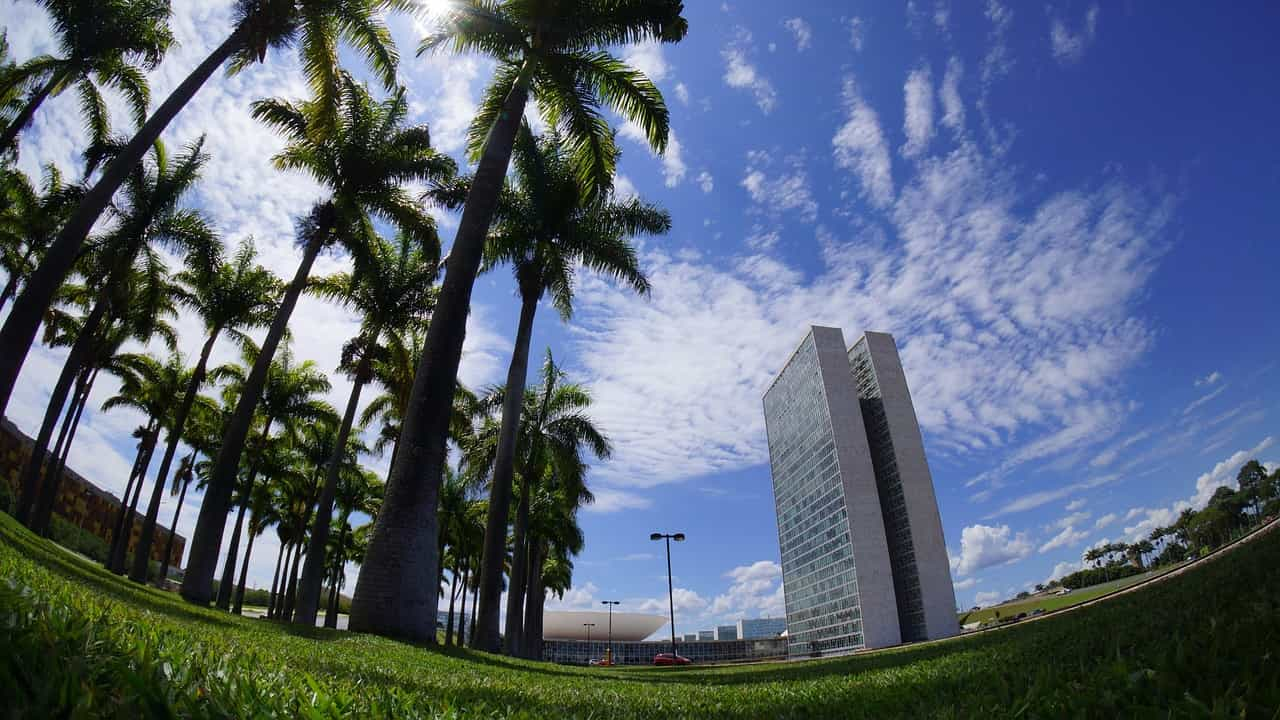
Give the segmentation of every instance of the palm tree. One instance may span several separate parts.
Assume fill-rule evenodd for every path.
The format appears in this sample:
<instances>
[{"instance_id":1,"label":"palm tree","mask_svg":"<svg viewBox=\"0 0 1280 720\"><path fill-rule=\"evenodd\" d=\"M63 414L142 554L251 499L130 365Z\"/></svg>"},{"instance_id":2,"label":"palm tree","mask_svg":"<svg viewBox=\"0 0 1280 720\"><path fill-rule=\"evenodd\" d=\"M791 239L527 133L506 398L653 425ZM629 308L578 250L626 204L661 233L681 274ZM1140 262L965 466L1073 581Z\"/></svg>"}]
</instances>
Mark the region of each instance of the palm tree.
<instances>
[{"instance_id":1,"label":"palm tree","mask_svg":"<svg viewBox=\"0 0 1280 720\"><path fill-rule=\"evenodd\" d=\"M520 498L514 525L512 562L508 592L505 651L510 655L519 656L523 653L525 596L529 585L528 571L535 564L540 567L541 560L534 557L528 535L532 499L541 486L548 471L563 485L562 495L573 500L573 507L591 498L584 485L585 467L581 454L584 446L600 459L607 459L611 453L610 443L585 413L592 401L589 392L583 386L564 382L565 375L557 365L548 349L538 385L531 389L521 423L519 443L525 456L522 460ZM484 633L483 584L479 633Z\"/></svg>"},{"instance_id":2,"label":"palm tree","mask_svg":"<svg viewBox=\"0 0 1280 720\"><path fill-rule=\"evenodd\" d=\"M184 432L185 424L207 374L207 364L216 341L224 333L241 348L250 342L243 329L261 326L269 322L281 282L269 271L255 263L256 253L251 239L243 241L231 261L219 260L212 269L191 268L179 274L176 279L186 288L180 299L203 320L207 336L174 418L142 527L142 531L130 578L138 582L146 582L150 547L169 470Z\"/></svg>"},{"instance_id":3,"label":"palm tree","mask_svg":"<svg viewBox=\"0 0 1280 720\"><path fill-rule=\"evenodd\" d=\"M480 266L485 239L503 186L516 136L530 94L547 124L565 136L583 195L590 198L610 190L616 155L612 130L599 108L604 103L641 127L653 148L665 152L670 119L661 95L650 80L610 54L605 48L648 40L677 43L688 31L681 0L566 0L554 3L530 3L525 0L468 0L446 14L440 31L424 39L419 52L448 47L459 52L480 51L498 60L498 69L469 130L469 152L478 164L448 261L448 268L422 354L401 436L402 448L389 476L386 502L373 531L368 558L356 585L351 620L351 629L429 642L434 639L435 586L420 580L438 575L439 558L431 552L438 530L435 510L447 455L446 441L472 289ZM496 627L487 627L481 646L496 648ZM486 586L484 607L494 607L498 597ZM404 561L404 548L424 548L422 552Z\"/></svg>"},{"instance_id":4,"label":"palm tree","mask_svg":"<svg viewBox=\"0 0 1280 720\"><path fill-rule=\"evenodd\" d=\"M3 208L0 212L0 266L8 277L0 293L0 309L17 294L24 279L28 276L80 196L80 186L64 184L58 167L50 163L45 168L42 186L38 192L28 177L17 168L0 169L0 184L3 188Z\"/></svg>"},{"instance_id":5,"label":"palm tree","mask_svg":"<svg viewBox=\"0 0 1280 720\"><path fill-rule=\"evenodd\" d=\"M133 518L140 493L159 433L172 422L172 398L185 384L189 372L181 355L175 352L165 362L146 354L124 354L117 359L117 370L122 386L119 393L106 401L103 406L104 411L116 408L128 408L141 412L148 418L142 440L143 447L121 504L106 566L110 571L122 574L133 526Z\"/></svg>"},{"instance_id":6,"label":"palm tree","mask_svg":"<svg viewBox=\"0 0 1280 720\"><path fill-rule=\"evenodd\" d=\"M169 124L220 66L227 65L231 75L265 60L268 49L298 46L304 72L316 97L336 115L341 87L338 77L338 55L343 41L367 60L374 75L389 89L395 86L398 56L390 34L381 17L385 10L411 10L415 4L409 0L236 0L232 32L170 95L142 125L118 156L113 157L59 232L11 310L0 333L0 346L7 350L0 358L0 417L4 414L22 365L36 334L42 315L73 266L89 234L132 169L139 163Z\"/></svg>"},{"instance_id":7,"label":"palm tree","mask_svg":"<svg viewBox=\"0 0 1280 720\"><path fill-rule=\"evenodd\" d=\"M497 631L498 607L492 600L500 595L501 573L498 566L505 547L516 446L535 310L548 292L563 319L571 317L575 269L579 264L627 283L639 294L647 294L650 287L628 238L638 234L661 234L671 229L669 214L636 198L620 202L605 194L586 201L579 189L570 154L556 133L536 140L525 124L518 135L514 152L517 186L503 194L485 252L485 269L509 262L513 268L522 304L514 351L509 366L499 439L490 490L490 516L487 523L485 553L490 563L481 565L480 635ZM520 619L511 615L512 597L509 593L507 623L519 625Z\"/></svg>"},{"instance_id":8,"label":"palm tree","mask_svg":"<svg viewBox=\"0 0 1280 720\"><path fill-rule=\"evenodd\" d=\"M32 87L34 91L23 108L0 134L0 150L13 146L20 131L28 125L43 102L73 86L78 92L81 108L92 137L101 140L108 134L107 108L97 86L109 87L122 91L139 126L145 121L149 103L149 90L145 73L156 67L174 40L169 24L170 0L36 0L48 12L60 52L59 56L44 55L26 61L9 74L1 91L19 87Z\"/></svg>"},{"instance_id":9,"label":"palm tree","mask_svg":"<svg viewBox=\"0 0 1280 720\"><path fill-rule=\"evenodd\" d=\"M584 535L577 521L577 513L580 506L592 502L593 498L577 478L576 482L564 483L553 482L551 487L538 492L530 519L529 568L525 601L524 634L520 644L523 658L542 660L542 633L546 591L551 590L562 596L571 586L573 565L571 558L581 552L585 545Z\"/></svg>"},{"instance_id":10,"label":"palm tree","mask_svg":"<svg viewBox=\"0 0 1280 720\"><path fill-rule=\"evenodd\" d=\"M167 269L157 256L152 255L136 267L122 269L118 285L105 297L92 285L67 285L60 294L81 309L83 315L76 317L59 309L50 312L46 328L46 341L53 345L71 345L60 379L61 384L68 373L76 373L77 381L63 419L62 429L44 474L45 482L39 485L39 468L46 454L47 440L61 410L62 399L51 401L47 408L40 435L25 468L21 486L31 490L32 500L20 503L20 510L29 508L28 525L35 533L46 534L72 442L99 372L116 373L120 362L118 352L125 343L131 341L146 345L154 338L159 338L171 352L175 347L176 335L168 320L177 316L173 300L174 287L169 280ZM96 267L101 262L95 253L86 258L86 267ZM92 321L95 311L107 316L95 325ZM55 387L65 399L67 386Z\"/></svg>"},{"instance_id":11,"label":"palm tree","mask_svg":"<svg viewBox=\"0 0 1280 720\"><path fill-rule=\"evenodd\" d=\"M335 501L338 511L338 533L332 537L325 553L325 576L329 589L328 597L329 602L324 623L326 627L336 628L339 603L339 593L345 584L345 566L348 561L363 562L363 548L361 539L367 532L357 534L358 530L351 528L350 521L352 514L358 512L373 516L377 513L382 498L383 482L375 475L353 462L344 463Z\"/></svg>"},{"instance_id":12,"label":"palm tree","mask_svg":"<svg viewBox=\"0 0 1280 720\"><path fill-rule=\"evenodd\" d=\"M401 423L406 410L418 359L421 353L424 334L423 328L415 326L407 328L390 328L386 331L384 350L373 362L372 372L384 391L369 402L360 418L361 425L368 427L378 424L379 429L373 450L380 454L391 446L391 464L395 462Z\"/></svg>"},{"instance_id":13,"label":"palm tree","mask_svg":"<svg viewBox=\"0 0 1280 720\"><path fill-rule=\"evenodd\" d=\"M344 449L352 427L363 387L373 378L372 363L382 353L381 340L388 329L421 326L430 310L434 295L433 281L438 273L434 259L406 234L400 234L394 244L373 236L356 260L355 271L322 279L313 285L312 291L356 311L362 320L360 333L344 350L344 365L351 369L352 388L338 433L335 447ZM329 541L329 527L341 464L341 452L335 452L328 464L298 593L294 622L307 626L315 625L325 566L325 550Z\"/></svg>"},{"instance_id":14,"label":"palm tree","mask_svg":"<svg viewBox=\"0 0 1280 720\"><path fill-rule=\"evenodd\" d=\"M321 249L336 242L344 245L357 259L363 255L373 217L392 223L434 257L439 250L433 221L417 207L401 184L419 181L439 181L453 176L455 163L432 149L426 126L404 127L408 109L403 89L386 101L375 102L366 88L344 73L336 122L326 118L326 103L319 99L297 105L281 100L258 101L252 110L255 116L282 131L291 142L273 159L278 168L305 171L330 190L330 198L318 204L300 224L300 238L304 244L303 257L264 340L259 359L248 376L238 406L219 451L211 483L203 501L181 594L199 605L208 602L226 512L244 444L269 364L299 297L306 286L311 267Z\"/></svg>"},{"instance_id":15,"label":"palm tree","mask_svg":"<svg viewBox=\"0 0 1280 720\"><path fill-rule=\"evenodd\" d=\"M130 280L137 272L152 278L167 278L167 270L159 252L160 247L185 254L188 264L208 268L222 246L199 212L180 207L181 199L193 187L207 158L202 152L203 137L172 160L162 144L155 145L152 162L135 167L113 212L116 222L108 232L96 239L80 262L86 285L93 293L89 311L71 348L55 386L30 461L40 463L75 377L80 370L104 320L136 313L135 306L154 307L157 296L171 293L171 282L157 280L140 286ZM23 493L34 492L34 477L23 483ZM28 499L19 504L19 518L24 520ZM140 287L147 293L142 302L131 291ZM95 152L110 153L110 147Z\"/></svg>"},{"instance_id":16,"label":"palm tree","mask_svg":"<svg viewBox=\"0 0 1280 720\"><path fill-rule=\"evenodd\" d=\"M277 359L270 364L260 394L256 417L260 427L250 453L237 453L239 467L233 481L238 480L242 469L246 473L237 520L230 541L223 573L217 596L217 605L223 609L229 609L235 566L244 518L251 500L258 470L257 455L268 452L273 423L280 422L286 435L292 439L297 437L305 423L327 422L335 413L327 402L315 398L331 389L330 381L312 360L295 364L287 344ZM245 376L241 367L228 385L237 400L237 412L243 406L252 375ZM215 460L214 473L199 516L204 518L218 467ZM255 366L263 358L261 353L254 354L252 349L245 354L245 364ZM190 580L192 563L189 559L184 585ZM218 458L223 456L224 448L220 448ZM193 541L192 558L197 549Z\"/></svg>"}]
</instances>

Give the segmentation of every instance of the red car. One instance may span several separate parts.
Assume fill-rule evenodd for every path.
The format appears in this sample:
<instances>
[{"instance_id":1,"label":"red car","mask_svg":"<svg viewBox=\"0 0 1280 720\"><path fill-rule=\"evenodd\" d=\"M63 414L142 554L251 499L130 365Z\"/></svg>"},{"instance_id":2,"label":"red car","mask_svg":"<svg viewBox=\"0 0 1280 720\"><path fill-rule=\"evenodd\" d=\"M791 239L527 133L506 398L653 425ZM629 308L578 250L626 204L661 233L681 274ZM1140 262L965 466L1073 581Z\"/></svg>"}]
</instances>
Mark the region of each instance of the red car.
<instances>
[{"instance_id":1,"label":"red car","mask_svg":"<svg viewBox=\"0 0 1280 720\"><path fill-rule=\"evenodd\" d=\"M665 666L688 665L692 664L692 661L685 657L668 653L660 653L654 656L653 664L656 666Z\"/></svg>"}]
</instances>

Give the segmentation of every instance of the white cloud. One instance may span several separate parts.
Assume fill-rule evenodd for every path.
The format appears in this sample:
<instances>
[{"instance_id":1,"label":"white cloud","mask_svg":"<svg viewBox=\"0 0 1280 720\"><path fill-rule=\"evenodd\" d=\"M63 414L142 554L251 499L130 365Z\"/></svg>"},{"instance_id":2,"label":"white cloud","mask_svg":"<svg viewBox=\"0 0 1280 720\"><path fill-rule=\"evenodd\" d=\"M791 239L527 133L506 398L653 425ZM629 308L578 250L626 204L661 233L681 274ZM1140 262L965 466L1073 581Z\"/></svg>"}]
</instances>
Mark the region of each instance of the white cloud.
<instances>
[{"instance_id":1,"label":"white cloud","mask_svg":"<svg viewBox=\"0 0 1280 720\"><path fill-rule=\"evenodd\" d=\"M805 222L812 222L817 218L818 204L813 197L803 159L799 158L790 163L790 168L773 177L765 173L771 163L767 153L753 152L748 155L748 166L740 185L747 190L753 202L774 215L789 211L796 211Z\"/></svg>"},{"instance_id":2,"label":"white cloud","mask_svg":"<svg viewBox=\"0 0 1280 720\"><path fill-rule=\"evenodd\" d=\"M714 180L711 174L707 171L703 169L695 179L703 193L710 193L714 188Z\"/></svg>"},{"instance_id":3,"label":"white cloud","mask_svg":"<svg viewBox=\"0 0 1280 720\"><path fill-rule=\"evenodd\" d=\"M1065 509L1069 512L1077 511L1084 507L1087 503L1083 498L1079 498L1067 504Z\"/></svg>"},{"instance_id":4,"label":"white cloud","mask_svg":"<svg viewBox=\"0 0 1280 720\"><path fill-rule=\"evenodd\" d=\"M843 92L847 118L832 140L837 166L851 171L857 176L862 188L863 195L872 205L882 208L888 206L893 200L894 190L888 146L876 112L861 98L853 78L849 77L845 79Z\"/></svg>"},{"instance_id":5,"label":"white cloud","mask_svg":"<svg viewBox=\"0 0 1280 720\"><path fill-rule=\"evenodd\" d=\"M1094 530L1100 530L1114 523L1118 519L1118 515L1114 513L1109 513L1102 516L1097 519L1094 525Z\"/></svg>"},{"instance_id":6,"label":"white cloud","mask_svg":"<svg viewBox=\"0 0 1280 720\"><path fill-rule=\"evenodd\" d=\"M963 100L960 95L959 85L963 75L963 65L958 57L952 56L948 62L947 68L939 94L939 98L943 109L942 124L958 135L964 131L965 111Z\"/></svg>"},{"instance_id":7,"label":"white cloud","mask_svg":"<svg viewBox=\"0 0 1280 720\"><path fill-rule=\"evenodd\" d=\"M1050 574L1043 582L1046 584L1082 569L1084 565L1079 561L1064 561L1056 564Z\"/></svg>"},{"instance_id":8,"label":"white cloud","mask_svg":"<svg viewBox=\"0 0 1280 720\"><path fill-rule=\"evenodd\" d=\"M1146 508L1135 508L1130 511L1131 516L1136 510L1138 514L1131 517L1126 516L1126 520L1141 518L1136 524L1124 527L1124 533L1129 542L1147 538L1155 528L1171 526L1177 519L1182 510L1190 505L1184 502L1178 502L1174 507L1150 509Z\"/></svg>"},{"instance_id":9,"label":"white cloud","mask_svg":"<svg viewBox=\"0 0 1280 720\"><path fill-rule=\"evenodd\" d=\"M1059 548L1065 548L1073 546L1084 540L1088 534L1086 531L1078 531L1071 525L1067 525L1056 535L1040 546L1039 552L1043 554Z\"/></svg>"},{"instance_id":10,"label":"white cloud","mask_svg":"<svg viewBox=\"0 0 1280 720\"><path fill-rule=\"evenodd\" d=\"M665 57L662 43L650 40L627 45L622 59L629 65L642 72L655 83L667 79L671 69Z\"/></svg>"},{"instance_id":11,"label":"white cloud","mask_svg":"<svg viewBox=\"0 0 1280 720\"><path fill-rule=\"evenodd\" d=\"M797 50L802 52L811 46L812 34L812 28L802 17L794 17L784 21L784 26L791 32L795 39Z\"/></svg>"},{"instance_id":12,"label":"white cloud","mask_svg":"<svg viewBox=\"0 0 1280 720\"><path fill-rule=\"evenodd\" d=\"M593 582L587 581L581 585L574 584L560 599L548 590L545 609L553 611L582 610L595 610L597 606L595 598L599 591L598 586Z\"/></svg>"},{"instance_id":13,"label":"white cloud","mask_svg":"<svg viewBox=\"0 0 1280 720\"><path fill-rule=\"evenodd\" d=\"M1215 389L1189 403L1183 411L1183 416L1188 415L1196 409L1210 402L1219 396L1227 389L1228 385L1224 384L1219 386Z\"/></svg>"},{"instance_id":14,"label":"white cloud","mask_svg":"<svg viewBox=\"0 0 1280 720\"><path fill-rule=\"evenodd\" d=\"M584 508L586 512L595 513L607 513L631 510L645 509L652 506L651 500L635 493L611 487L598 487L593 485L591 489L594 496L594 502Z\"/></svg>"},{"instance_id":15,"label":"white cloud","mask_svg":"<svg viewBox=\"0 0 1280 720\"><path fill-rule=\"evenodd\" d=\"M861 17L853 17L848 22L850 42L855 52L861 52L863 48L865 40L866 23Z\"/></svg>"},{"instance_id":16,"label":"white cloud","mask_svg":"<svg viewBox=\"0 0 1280 720\"><path fill-rule=\"evenodd\" d=\"M988 607L999 603L1002 597L1000 591L982 591L975 594L974 599L974 605L978 607Z\"/></svg>"},{"instance_id":17,"label":"white cloud","mask_svg":"<svg viewBox=\"0 0 1280 720\"><path fill-rule=\"evenodd\" d=\"M1053 57L1061 64L1071 64L1079 61L1095 38L1098 17L1100 10L1098 4L1093 4L1087 11L1081 28L1077 31L1073 31L1059 18L1055 17L1051 18L1050 37Z\"/></svg>"},{"instance_id":18,"label":"white cloud","mask_svg":"<svg viewBox=\"0 0 1280 720\"><path fill-rule=\"evenodd\" d=\"M689 92L687 86L682 82L676 84L674 89L677 97L680 102L685 105L688 105L689 101Z\"/></svg>"},{"instance_id":19,"label":"white cloud","mask_svg":"<svg viewBox=\"0 0 1280 720\"><path fill-rule=\"evenodd\" d=\"M1235 487L1238 470L1249 460L1257 458L1260 454L1275 444L1275 438L1269 435L1251 449L1238 451L1216 465L1209 471L1200 475L1196 481L1196 491L1189 501L1194 508L1201 508L1206 505L1216 489L1223 486Z\"/></svg>"},{"instance_id":20,"label":"white cloud","mask_svg":"<svg viewBox=\"0 0 1280 720\"><path fill-rule=\"evenodd\" d=\"M751 90L757 105L764 114L769 114L777 104L777 94L770 81L762 75L748 59L749 48L751 47L751 34L744 29L739 29L734 43L725 48L721 53L726 65L723 80L731 88Z\"/></svg>"},{"instance_id":21,"label":"white cloud","mask_svg":"<svg viewBox=\"0 0 1280 720\"><path fill-rule=\"evenodd\" d=\"M974 577L971 577L953 582L953 589L957 591L969 589L975 586L979 581L979 579Z\"/></svg>"},{"instance_id":22,"label":"white cloud","mask_svg":"<svg viewBox=\"0 0 1280 720\"><path fill-rule=\"evenodd\" d=\"M750 565L736 567L725 574L733 582L725 593L717 595L710 605L708 613L723 617L739 616L782 616L785 612L782 584L782 570L779 564L770 560L761 560Z\"/></svg>"},{"instance_id":23,"label":"white cloud","mask_svg":"<svg viewBox=\"0 0 1280 720\"><path fill-rule=\"evenodd\" d=\"M683 158L683 147L674 129L670 129L668 135L668 140L666 149L661 158L664 179L666 187L676 187L682 182L687 172L687 166ZM651 149L643 129L633 121L627 120L620 125L620 134L625 138L634 142L647 150L654 157L658 157Z\"/></svg>"},{"instance_id":24,"label":"white cloud","mask_svg":"<svg viewBox=\"0 0 1280 720\"><path fill-rule=\"evenodd\" d=\"M947 157L924 159L879 229L816 230L821 265L803 270L775 256L769 265L740 258L689 258L654 248L642 257L654 289L646 303L608 282L587 278L582 283L570 339L597 398L593 413L614 439L618 452L595 475L623 488L653 485L765 462L767 454L759 399L810 323L855 329L878 328L896 333L919 419L931 446L959 454L1021 442L1010 455L1014 466L1092 443L1126 411L1113 400L1117 379L1149 346L1150 332L1131 313L1156 257L1153 248L1169 212L1163 201L1114 182L1088 192L1062 191L1037 203L1019 194L1020 183L966 142ZM754 254L784 244L813 243L814 234L786 235L781 227L761 223L744 238ZM747 191L790 174L759 162ZM1093 485L1086 482L1042 499L1064 501Z\"/></svg>"},{"instance_id":25,"label":"white cloud","mask_svg":"<svg viewBox=\"0 0 1280 720\"><path fill-rule=\"evenodd\" d=\"M1086 480L1023 495L1007 502L987 517L996 517L1028 510L1061 500L1080 491L1097 487L1114 481L1120 478L1119 474L1112 474L1097 476Z\"/></svg>"},{"instance_id":26,"label":"white cloud","mask_svg":"<svg viewBox=\"0 0 1280 720\"><path fill-rule=\"evenodd\" d=\"M1215 384L1222 379L1222 374L1218 371L1215 370L1203 377L1195 380L1194 385L1197 387Z\"/></svg>"},{"instance_id":27,"label":"white cloud","mask_svg":"<svg viewBox=\"0 0 1280 720\"><path fill-rule=\"evenodd\" d=\"M934 133L933 119L934 115L934 99L930 73L927 67L910 71L904 86L905 107L904 112L904 132L908 140L901 150L905 157L913 157L925 150Z\"/></svg>"},{"instance_id":28,"label":"white cloud","mask_svg":"<svg viewBox=\"0 0 1280 720\"><path fill-rule=\"evenodd\" d=\"M963 576L981 569L1015 562L1029 556L1033 550L1032 544L1023 533L1014 534L1007 525L994 527L978 524L963 528L960 555L951 560L952 570L957 574Z\"/></svg>"}]
</instances>

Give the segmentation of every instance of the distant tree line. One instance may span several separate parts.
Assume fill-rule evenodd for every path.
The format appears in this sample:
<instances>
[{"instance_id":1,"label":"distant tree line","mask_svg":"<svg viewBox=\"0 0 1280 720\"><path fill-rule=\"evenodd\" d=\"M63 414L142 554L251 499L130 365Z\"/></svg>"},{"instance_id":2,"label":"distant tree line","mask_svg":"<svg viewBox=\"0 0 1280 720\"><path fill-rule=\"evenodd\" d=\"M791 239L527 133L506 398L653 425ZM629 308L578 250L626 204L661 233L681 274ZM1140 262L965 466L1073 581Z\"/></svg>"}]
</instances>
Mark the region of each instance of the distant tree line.
<instances>
[{"instance_id":1,"label":"distant tree line","mask_svg":"<svg viewBox=\"0 0 1280 720\"><path fill-rule=\"evenodd\" d=\"M1280 508L1280 467L1268 474L1266 468L1254 458L1243 465L1237 475L1237 488L1222 486L1216 490L1205 507L1199 510L1185 508L1173 524L1153 529L1147 538L1131 543L1117 542L1104 544L1090 549L1084 555L1085 568L1035 588L1040 591L1062 587L1077 589L1142 573L1154 568L1178 563L1190 558L1201 557L1235 540L1276 515Z\"/></svg>"}]
</instances>

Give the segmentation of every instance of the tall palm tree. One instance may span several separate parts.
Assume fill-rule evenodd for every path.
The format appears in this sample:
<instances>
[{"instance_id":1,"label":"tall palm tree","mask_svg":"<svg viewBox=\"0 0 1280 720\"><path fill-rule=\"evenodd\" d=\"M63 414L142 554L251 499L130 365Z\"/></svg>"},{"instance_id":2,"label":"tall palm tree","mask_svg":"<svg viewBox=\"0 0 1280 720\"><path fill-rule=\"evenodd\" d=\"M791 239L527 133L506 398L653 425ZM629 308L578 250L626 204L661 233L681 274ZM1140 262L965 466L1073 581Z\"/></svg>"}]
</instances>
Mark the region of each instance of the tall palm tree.
<instances>
[{"instance_id":1,"label":"tall palm tree","mask_svg":"<svg viewBox=\"0 0 1280 720\"><path fill-rule=\"evenodd\" d=\"M584 197L606 193L611 186L616 154L612 129L599 108L603 103L641 126L654 149L665 152L670 118L661 94L649 79L610 54L606 48L648 40L677 43L688 31L681 0L567 0L532 4L526 0L468 0L446 15L440 31L424 39L420 52L447 47L459 52L480 51L498 60L498 67L469 131L469 152L478 163L448 261L448 268L422 354L401 436L401 448L388 480L387 499L375 525L367 559L354 594L351 629L430 642L434 637L435 585L422 580L437 575L439 559L431 549L438 531L434 508L447 457L446 440L472 289L480 266L485 239L504 182L518 128L530 94L547 124L565 136ZM497 647L497 622L487 624L480 647ZM485 585L483 607L496 608L498 593Z\"/></svg>"},{"instance_id":2,"label":"tall palm tree","mask_svg":"<svg viewBox=\"0 0 1280 720\"><path fill-rule=\"evenodd\" d=\"M529 568L525 601L524 635L520 643L523 658L542 660L542 632L546 593L549 589L561 595L571 586L573 564L571 558L581 552L585 545L585 537L577 521L577 513L580 506L594 501L592 496L579 481L567 483L552 482L550 488L543 488L536 497L531 515L528 561Z\"/></svg>"},{"instance_id":3,"label":"tall palm tree","mask_svg":"<svg viewBox=\"0 0 1280 720\"><path fill-rule=\"evenodd\" d=\"M370 427L377 424L379 428L373 450L380 454L391 446L391 463L395 461L401 423L406 410L425 333L422 327L414 326L407 328L389 328L385 333L384 351L373 362L372 371L383 392L372 399L362 413L360 421L363 426Z\"/></svg>"},{"instance_id":4,"label":"tall palm tree","mask_svg":"<svg viewBox=\"0 0 1280 720\"><path fill-rule=\"evenodd\" d=\"M274 423L280 423L284 433L295 440L306 423L328 422L335 414L328 402L316 398L332 389L329 380L313 361L295 363L287 345L270 365L260 393L256 417L259 429L251 449L266 453ZM231 537L217 600L218 607L229 609L236 560L245 515L252 497L258 471L257 452L236 454L241 462L233 481L239 480L242 469L246 474L236 523ZM243 373L242 369L230 380L229 389L237 397L237 411L242 407L252 375ZM200 513L203 520L218 467L215 460L214 473ZM263 355L246 352L245 364L256 366ZM191 563L189 559L187 573L190 578ZM192 557L197 549L193 542ZM223 457L221 447L218 458Z\"/></svg>"},{"instance_id":5,"label":"tall palm tree","mask_svg":"<svg viewBox=\"0 0 1280 720\"><path fill-rule=\"evenodd\" d=\"M490 490L490 504L485 553L491 565L481 567L481 588L501 588L500 559L505 547L516 447L533 324L538 305L547 293L563 319L571 317L576 266L580 265L627 283L639 294L647 294L650 288L629 239L633 235L666 233L671 227L669 214L637 199L618 201L608 194L586 199L580 191L570 152L555 132L537 139L524 124L517 138L514 153L516 186L503 195L486 245L484 269L511 263L522 304L513 352L508 372L501 427ZM497 626L497 604L486 605L483 591L480 612L481 635ZM519 615L512 616L513 594L508 594L507 625L520 625Z\"/></svg>"},{"instance_id":6,"label":"tall palm tree","mask_svg":"<svg viewBox=\"0 0 1280 720\"><path fill-rule=\"evenodd\" d=\"M611 455L610 443L585 412L592 402L590 394L583 386L565 382L565 376L548 348L539 384L530 389L522 418L519 443L523 456L521 460L519 501L514 526L504 651L514 656L523 655L521 642L524 637L524 600L528 585L530 563L529 520L532 499L541 487L548 469L567 489L562 494L576 499L589 497L584 485L585 469L582 453L584 448L602 460ZM482 633L485 620L482 615L479 622Z\"/></svg>"},{"instance_id":7,"label":"tall palm tree","mask_svg":"<svg viewBox=\"0 0 1280 720\"><path fill-rule=\"evenodd\" d=\"M50 401L29 462L41 462L75 377L81 368L104 321L129 314L139 299L129 293L138 286L129 281L134 273L167 278L167 269L158 249L163 248L185 255L189 265L209 267L222 246L201 214L181 206L182 199L195 184L207 156L202 153L202 137L176 158L171 158L162 144L156 143L151 162L135 167L113 209L114 225L90 246L80 265L85 278L85 286L93 289L93 298L79 334L70 349L52 392ZM170 293L171 283L156 281L147 286L153 295ZM22 483L23 492L34 491L34 481ZM19 505L19 518L23 519L27 506L25 501ZM98 148L95 152L110 153L112 148Z\"/></svg>"},{"instance_id":8,"label":"tall palm tree","mask_svg":"<svg viewBox=\"0 0 1280 720\"><path fill-rule=\"evenodd\" d=\"M395 87L398 54L381 14L388 10L412 10L416 4L410 0L234 0L233 25L227 38L180 83L126 144L120 154L112 158L61 229L14 304L0 332L0 346L7 350L0 358L0 417L4 413L26 355L34 341L42 314L74 265L89 234L134 166L140 162L165 129L219 67L227 64L230 75L265 61L267 50L297 46L305 74L314 94L336 115L340 92L338 54L344 42L367 60L374 75L388 89Z\"/></svg>"},{"instance_id":9,"label":"tall palm tree","mask_svg":"<svg viewBox=\"0 0 1280 720\"><path fill-rule=\"evenodd\" d=\"M175 415L143 523L141 536L130 578L137 582L146 582L150 547L168 474L184 432L186 421L206 378L208 361L219 335L225 334L241 348L250 342L244 330L269 323L281 283L276 276L255 262L256 253L251 239L246 239L239 247L235 255L228 261L219 260L212 268L193 267L179 274L176 279L185 287L180 299L204 322L206 338Z\"/></svg>"},{"instance_id":10,"label":"tall palm tree","mask_svg":"<svg viewBox=\"0 0 1280 720\"><path fill-rule=\"evenodd\" d=\"M356 312L361 319L360 333L344 349L344 364L350 371L352 388L337 436L336 448L344 448L353 425L363 387L373 378L372 363L382 352L383 335L390 329L420 326L429 313L434 297L433 281L438 273L434 259L406 234L400 234L393 244L374 236L356 259L354 272L338 274L315 282L310 290ZM329 539L329 527L341 466L341 452L336 452L329 461L311 535L297 599L294 622L306 626L315 625L325 568L325 552Z\"/></svg>"},{"instance_id":11,"label":"tall palm tree","mask_svg":"<svg viewBox=\"0 0 1280 720\"><path fill-rule=\"evenodd\" d=\"M0 309L13 298L80 197L81 189L78 185L65 184L58 166L49 163L46 167L39 191L27 176L15 167L0 169L0 191L3 195L0 211L0 266L8 277L0 292Z\"/></svg>"},{"instance_id":12,"label":"tall palm tree","mask_svg":"<svg viewBox=\"0 0 1280 720\"><path fill-rule=\"evenodd\" d=\"M85 121L93 138L104 139L108 133L107 108L97 86L111 87L123 93L139 126L144 122L148 111L149 95L146 73L156 67L174 40L169 24L170 0L36 0L48 12L60 52L58 56L43 55L21 63L4 81L10 87L31 87L34 91L21 111L0 133L0 149L7 149L14 143L20 131L28 125L43 102L73 86L77 91Z\"/></svg>"},{"instance_id":13,"label":"tall palm tree","mask_svg":"<svg viewBox=\"0 0 1280 720\"><path fill-rule=\"evenodd\" d=\"M211 483L203 501L181 594L193 603L206 603L211 593L212 574L239 459L269 364L299 297L307 285L312 264L322 248L339 242L357 258L362 257L374 217L388 222L424 248L434 262L439 247L433 220L417 207L402 184L411 182L444 180L454 175L455 162L432 149L426 126L404 126L408 108L403 89L382 103L374 100L365 87L343 73L336 121L328 118L323 98L299 104L278 100L266 100L255 103L252 114L286 134L290 143L273 160L280 170L303 170L331 191L300 224L300 239L304 244L303 257L264 340L261 353L246 382L238 406L219 451Z\"/></svg>"}]
</instances>

